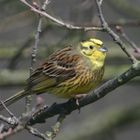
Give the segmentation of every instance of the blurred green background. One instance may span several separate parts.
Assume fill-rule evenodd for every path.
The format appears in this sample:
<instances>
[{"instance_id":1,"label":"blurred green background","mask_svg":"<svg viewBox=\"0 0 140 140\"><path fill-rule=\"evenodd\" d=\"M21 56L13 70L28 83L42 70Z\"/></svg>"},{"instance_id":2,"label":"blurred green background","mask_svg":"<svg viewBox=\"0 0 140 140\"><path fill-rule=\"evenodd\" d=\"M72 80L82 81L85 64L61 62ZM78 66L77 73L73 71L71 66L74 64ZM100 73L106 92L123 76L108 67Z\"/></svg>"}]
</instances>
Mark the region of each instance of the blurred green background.
<instances>
[{"instance_id":1,"label":"blurred green background","mask_svg":"<svg viewBox=\"0 0 140 140\"><path fill-rule=\"evenodd\" d=\"M85 139L90 140L94 139L95 140L140 140L140 129L139 125L140 115L140 78L135 78L135 79L112 92L102 99L92 104L81 109L80 115L76 110L64 120L61 130L56 139L79 140ZM31 52L31 48L34 44L34 38L37 28L39 16L33 12L21 2L17 0L1 0L0 3L0 98L3 100L25 87L24 86L25 82L29 75L29 71ZM112 78L113 77L118 75L126 70L131 64L128 59L119 47L115 44L107 33L91 31L87 32L66 29L61 27L56 24L51 22L44 17L43 22L42 31L40 39L36 65L40 64L50 54L54 51L66 46L70 44L75 45L81 40L94 36L103 40L109 51L106 62L106 69L103 82ZM70 24L88 26L99 25L98 16L95 1L93 0L52 0L48 6L46 11L51 15ZM140 35L140 0L107 0L103 2L103 9L104 15L107 21L111 26L114 31L114 23L138 23L122 26L125 32L139 47L140 43L139 37ZM18 117L24 110L24 99L9 107ZM37 138L24 131L9 138L10 140L21 139L32 139L37 140ZM50 119L44 124L36 125L40 131L44 132L49 129L54 124L56 117ZM57 98L47 94L43 94L46 104L50 105L55 102L64 102L65 100ZM41 5L43 1L39 0L35 1ZM126 42L128 48L133 54L133 51ZM32 104L35 105L35 95L34 95ZM33 1L27 0L31 3Z\"/></svg>"}]
</instances>

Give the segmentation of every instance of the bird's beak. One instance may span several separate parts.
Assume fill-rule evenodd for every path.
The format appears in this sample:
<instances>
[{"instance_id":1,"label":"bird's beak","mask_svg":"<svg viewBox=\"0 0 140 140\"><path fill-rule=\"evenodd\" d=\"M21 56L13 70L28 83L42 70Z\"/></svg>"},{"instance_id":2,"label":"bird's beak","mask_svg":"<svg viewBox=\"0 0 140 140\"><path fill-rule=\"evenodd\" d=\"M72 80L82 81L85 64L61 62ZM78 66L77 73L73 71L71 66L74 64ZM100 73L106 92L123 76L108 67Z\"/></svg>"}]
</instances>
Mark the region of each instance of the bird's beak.
<instances>
[{"instance_id":1,"label":"bird's beak","mask_svg":"<svg viewBox=\"0 0 140 140\"><path fill-rule=\"evenodd\" d=\"M103 46L103 48L102 46L99 50L102 52L108 52L108 49L107 48Z\"/></svg>"}]
</instances>

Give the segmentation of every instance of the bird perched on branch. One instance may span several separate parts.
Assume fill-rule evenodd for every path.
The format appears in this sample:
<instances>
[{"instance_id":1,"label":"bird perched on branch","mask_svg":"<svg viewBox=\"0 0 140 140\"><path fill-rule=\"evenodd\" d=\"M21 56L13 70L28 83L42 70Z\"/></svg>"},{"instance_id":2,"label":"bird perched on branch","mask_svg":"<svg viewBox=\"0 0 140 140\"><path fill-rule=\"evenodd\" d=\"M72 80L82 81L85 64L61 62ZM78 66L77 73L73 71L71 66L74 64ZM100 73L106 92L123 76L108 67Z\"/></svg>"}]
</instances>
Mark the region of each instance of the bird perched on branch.
<instances>
[{"instance_id":1,"label":"bird perched on branch","mask_svg":"<svg viewBox=\"0 0 140 140\"><path fill-rule=\"evenodd\" d=\"M97 87L97 86L100 82L102 79L104 72L104 63L106 56L107 49L104 46L102 41L98 39L93 38L89 39L90 40L80 42L77 46L69 46L65 48L55 52L51 55L49 57L46 61L45 63L35 70L27 81L27 84L25 89L21 91L4 101L4 104L7 106L28 95L33 94L40 94L45 92L64 98L77 98L81 97L90 91ZM2 103L0 106L0 110L4 109L3 108Z\"/></svg>"}]
</instances>

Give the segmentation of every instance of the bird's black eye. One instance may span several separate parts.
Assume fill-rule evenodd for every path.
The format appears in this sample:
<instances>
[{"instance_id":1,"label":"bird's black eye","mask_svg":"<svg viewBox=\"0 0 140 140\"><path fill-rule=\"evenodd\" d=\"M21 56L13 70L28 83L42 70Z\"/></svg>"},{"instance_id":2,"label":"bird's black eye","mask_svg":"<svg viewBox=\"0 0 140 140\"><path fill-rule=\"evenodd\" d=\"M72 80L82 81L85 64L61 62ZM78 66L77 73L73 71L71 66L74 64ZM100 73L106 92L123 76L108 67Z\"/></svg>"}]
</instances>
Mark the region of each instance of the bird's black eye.
<instances>
[{"instance_id":1,"label":"bird's black eye","mask_svg":"<svg viewBox=\"0 0 140 140\"><path fill-rule=\"evenodd\" d=\"M95 48L94 47L90 45L89 48L91 49Z\"/></svg>"}]
</instances>

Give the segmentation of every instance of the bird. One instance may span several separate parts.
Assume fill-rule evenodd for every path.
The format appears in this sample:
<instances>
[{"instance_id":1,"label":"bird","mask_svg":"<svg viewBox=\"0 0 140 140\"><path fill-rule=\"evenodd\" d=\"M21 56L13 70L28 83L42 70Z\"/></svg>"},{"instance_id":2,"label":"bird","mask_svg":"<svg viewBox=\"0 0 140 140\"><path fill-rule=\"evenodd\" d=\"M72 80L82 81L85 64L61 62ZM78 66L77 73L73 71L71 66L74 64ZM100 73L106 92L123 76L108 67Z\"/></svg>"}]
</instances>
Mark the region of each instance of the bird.
<instances>
[{"instance_id":1,"label":"bird","mask_svg":"<svg viewBox=\"0 0 140 140\"><path fill-rule=\"evenodd\" d=\"M105 60L107 52L107 48L106 48L101 40L96 38L90 38L86 40L83 40L80 42L75 46L68 45L62 49L57 51L53 53L46 59L44 63L34 70L30 77L27 79L25 88L21 91L15 94L7 99L3 102L7 107L22 98L29 95L34 94L38 95L46 92L53 95L56 95L57 97L64 98L68 99L75 98L77 99L83 95L87 95L90 91L95 89L100 83L102 79L104 74L105 64ZM3 110L4 108L2 104L0 104L0 110Z\"/></svg>"}]
</instances>

